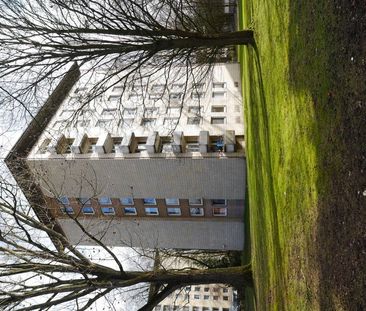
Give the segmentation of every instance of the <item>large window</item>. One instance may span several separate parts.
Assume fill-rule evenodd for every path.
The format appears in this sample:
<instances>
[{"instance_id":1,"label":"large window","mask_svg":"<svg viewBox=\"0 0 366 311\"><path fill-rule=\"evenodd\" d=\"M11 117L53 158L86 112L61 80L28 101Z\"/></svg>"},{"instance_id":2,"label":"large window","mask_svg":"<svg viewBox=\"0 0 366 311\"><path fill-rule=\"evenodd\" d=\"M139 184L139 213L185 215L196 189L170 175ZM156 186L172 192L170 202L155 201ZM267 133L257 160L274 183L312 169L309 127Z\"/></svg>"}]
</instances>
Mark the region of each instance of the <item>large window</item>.
<instances>
[{"instance_id":1,"label":"large window","mask_svg":"<svg viewBox=\"0 0 366 311\"><path fill-rule=\"evenodd\" d=\"M61 212L65 214L74 214L74 211L72 207L70 206L63 206L65 207L60 207Z\"/></svg>"},{"instance_id":2,"label":"large window","mask_svg":"<svg viewBox=\"0 0 366 311\"><path fill-rule=\"evenodd\" d=\"M144 205L156 205L156 199L154 198L143 198L143 201Z\"/></svg>"},{"instance_id":3,"label":"large window","mask_svg":"<svg viewBox=\"0 0 366 311\"><path fill-rule=\"evenodd\" d=\"M166 198L165 201L166 205L179 205L179 199L177 198Z\"/></svg>"},{"instance_id":4,"label":"large window","mask_svg":"<svg viewBox=\"0 0 366 311\"><path fill-rule=\"evenodd\" d=\"M189 201L189 205L203 205L203 199L201 198L190 198Z\"/></svg>"},{"instance_id":5,"label":"large window","mask_svg":"<svg viewBox=\"0 0 366 311\"><path fill-rule=\"evenodd\" d=\"M137 212L135 207L124 207L124 214L127 215L137 215Z\"/></svg>"},{"instance_id":6,"label":"large window","mask_svg":"<svg viewBox=\"0 0 366 311\"><path fill-rule=\"evenodd\" d=\"M211 108L211 112L217 113L220 112L225 112L226 110L226 106L212 106Z\"/></svg>"},{"instance_id":7,"label":"large window","mask_svg":"<svg viewBox=\"0 0 366 311\"><path fill-rule=\"evenodd\" d=\"M167 211L168 215L171 216L180 216L181 214L181 209L178 207L173 208L169 207L168 206Z\"/></svg>"},{"instance_id":8,"label":"large window","mask_svg":"<svg viewBox=\"0 0 366 311\"><path fill-rule=\"evenodd\" d=\"M227 204L227 200L225 199L214 199L211 201L212 205L219 206L226 206Z\"/></svg>"},{"instance_id":9,"label":"large window","mask_svg":"<svg viewBox=\"0 0 366 311\"><path fill-rule=\"evenodd\" d=\"M83 198L78 198L79 203L84 206L85 205L91 205L91 199L89 198L81 197Z\"/></svg>"},{"instance_id":10,"label":"large window","mask_svg":"<svg viewBox=\"0 0 366 311\"><path fill-rule=\"evenodd\" d=\"M145 210L146 215L151 216L159 215L158 208L154 207L146 207Z\"/></svg>"},{"instance_id":11,"label":"large window","mask_svg":"<svg viewBox=\"0 0 366 311\"><path fill-rule=\"evenodd\" d=\"M226 122L226 118L224 117L211 117L211 124L225 124Z\"/></svg>"},{"instance_id":12,"label":"large window","mask_svg":"<svg viewBox=\"0 0 366 311\"><path fill-rule=\"evenodd\" d=\"M133 197L121 197L120 200L121 204L124 205L134 205L134 201Z\"/></svg>"},{"instance_id":13,"label":"large window","mask_svg":"<svg viewBox=\"0 0 366 311\"><path fill-rule=\"evenodd\" d=\"M204 216L204 212L203 208L190 208L190 212L191 216Z\"/></svg>"},{"instance_id":14,"label":"large window","mask_svg":"<svg viewBox=\"0 0 366 311\"><path fill-rule=\"evenodd\" d=\"M101 210L104 215L115 215L115 211L113 207L101 207Z\"/></svg>"},{"instance_id":15,"label":"large window","mask_svg":"<svg viewBox=\"0 0 366 311\"><path fill-rule=\"evenodd\" d=\"M94 210L93 207L89 206L83 206L82 209L83 214L89 215L93 215L94 214Z\"/></svg>"},{"instance_id":16,"label":"large window","mask_svg":"<svg viewBox=\"0 0 366 311\"><path fill-rule=\"evenodd\" d=\"M112 203L111 198L106 196L103 196L98 199L99 203L99 204L104 205L111 205Z\"/></svg>"},{"instance_id":17,"label":"large window","mask_svg":"<svg viewBox=\"0 0 366 311\"><path fill-rule=\"evenodd\" d=\"M70 204L69 201L68 197L64 196L62 196L57 199L60 204L64 205L68 205Z\"/></svg>"},{"instance_id":18,"label":"large window","mask_svg":"<svg viewBox=\"0 0 366 311\"><path fill-rule=\"evenodd\" d=\"M225 207L214 207L213 210L213 216L227 216L227 208Z\"/></svg>"}]
</instances>

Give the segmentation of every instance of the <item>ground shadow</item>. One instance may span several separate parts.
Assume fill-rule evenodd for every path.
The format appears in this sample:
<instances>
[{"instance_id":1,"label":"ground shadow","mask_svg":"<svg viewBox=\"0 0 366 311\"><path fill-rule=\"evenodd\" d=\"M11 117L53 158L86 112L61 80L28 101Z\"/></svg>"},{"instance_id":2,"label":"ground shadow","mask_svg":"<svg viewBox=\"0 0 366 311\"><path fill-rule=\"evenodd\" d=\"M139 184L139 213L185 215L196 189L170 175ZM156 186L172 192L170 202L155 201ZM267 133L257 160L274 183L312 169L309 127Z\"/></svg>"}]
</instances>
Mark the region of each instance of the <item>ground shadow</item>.
<instances>
[{"instance_id":1,"label":"ground shadow","mask_svg":"<svg viewBox=\"0 0 366 311\"><path fill-rule=\"evenodd\" d=\"M319 146L318 155L318 169L320 174L317 186L320 197L318 212L317 231L315 235L315 251L312 261L315 269L319 271L318 297L321 310L366 310L366 155L366 3L362 1L336 0L331 2L314 0L307 1L290 1L289 42L289 82L294 91L306 91L311 94L316 116L316 125L314 135L314 145Z\"/></svg>"}]
</instances>

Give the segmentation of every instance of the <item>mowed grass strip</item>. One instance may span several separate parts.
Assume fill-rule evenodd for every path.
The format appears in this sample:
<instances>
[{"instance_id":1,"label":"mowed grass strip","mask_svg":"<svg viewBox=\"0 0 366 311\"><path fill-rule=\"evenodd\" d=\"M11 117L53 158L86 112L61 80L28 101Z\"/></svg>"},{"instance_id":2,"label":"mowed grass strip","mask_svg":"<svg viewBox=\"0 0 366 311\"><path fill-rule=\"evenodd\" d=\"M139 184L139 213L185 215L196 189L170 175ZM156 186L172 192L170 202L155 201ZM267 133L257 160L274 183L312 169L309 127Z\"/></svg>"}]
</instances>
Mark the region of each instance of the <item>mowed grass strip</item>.
<instances>
[{"instance_id":1,"label":"mowed grass strip","mask_svg":"<svg viewBox=\"0 0 366 311\"><path fill-rule=\"evenodd\" d=\"M256 47L242 47L239 54L242 66L243 88L245 110L251 243L251 251L258 310L346 310L362 308L364 301L361 293L362 277L353 283L349 276L356 271L362 276L361 268L357 263L359 252L355 249L351 249L351 254L338 250L343 256L342 262L337 259L336 241L346 247L348 242L358 243L358 247L365 247L362 238L366 236L360 220L364 215L362 189L364 175L353 171L362 172L362 157L364 150L358 147L366 137L361 120L366 121L364 101L366 97L365 89L356 81L361 79L364 72L349 62L362 61L366 49L361 39L351 46L349 36L364 32L356 23L360 22L356 14L360 7L354 8L349 3L338 1L330 4L324 1L254 0L241 2L240 11L241 28L254 28L256 40ZM344 217L347 205L353 208L346 211L356 225L354 231L343 229L344 235L337 234L339 217ZM349 172L357 177L351 190L345 175ZM343 278L349 283L340 285L342 281L336 271L337 264L343 267ZM351 29L344 12L356 18ZM355 262L347 269L345 259ZM360 161L350 161L356 156ZM354 113L355 108L361 116ZM332 282L333 276L338 282ZM339 54L344 48L344 55Z\"/></svg>"}]
</instances>

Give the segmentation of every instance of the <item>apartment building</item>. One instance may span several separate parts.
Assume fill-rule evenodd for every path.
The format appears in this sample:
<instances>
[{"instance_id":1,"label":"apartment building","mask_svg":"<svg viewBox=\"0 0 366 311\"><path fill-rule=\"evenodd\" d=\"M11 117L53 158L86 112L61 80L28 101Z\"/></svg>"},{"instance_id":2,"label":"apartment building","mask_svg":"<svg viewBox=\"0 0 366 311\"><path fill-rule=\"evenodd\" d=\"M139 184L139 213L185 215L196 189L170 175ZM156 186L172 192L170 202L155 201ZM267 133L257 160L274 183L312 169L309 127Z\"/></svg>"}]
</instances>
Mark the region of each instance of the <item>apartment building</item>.
<instances>
[{"instance_id":1,"label":"apartment building","mask_svg":"<svg viewBox=\"0 0 366 311\"><path fill-rule=\"evenodd\" d=\"M180 78L168 83L162 73L157 72L154 79L134 81L128 84L119 84L118 77L108 82L105 92L86 101L90 89L94 84L93 77L81 78L76 64L66 75L7 157L6 162L42 221L47 222L56 219L58 229L74 244L93 245L93 241L84 235L73 219L77 217L80 223L93 235L101 239L106 245L192 249L212 249L239 250L243 248L244 239L243 218L245 190L245 155L243 116L239 64L216 64L209 76L199 82Z\"/></svg>"},{"instance_id":2,"label":"apartment building","mask_svg":"<svg viewBox=\"0 0 366 311\"><path fill-rule=\"evenodd\" d=\"M235 310L234 295L233 289L224 285L218 284L206 284L204 285L188 286L173 293L165 299L153 309L156 311L231 311Z\"/></svg>"}]
</instances>

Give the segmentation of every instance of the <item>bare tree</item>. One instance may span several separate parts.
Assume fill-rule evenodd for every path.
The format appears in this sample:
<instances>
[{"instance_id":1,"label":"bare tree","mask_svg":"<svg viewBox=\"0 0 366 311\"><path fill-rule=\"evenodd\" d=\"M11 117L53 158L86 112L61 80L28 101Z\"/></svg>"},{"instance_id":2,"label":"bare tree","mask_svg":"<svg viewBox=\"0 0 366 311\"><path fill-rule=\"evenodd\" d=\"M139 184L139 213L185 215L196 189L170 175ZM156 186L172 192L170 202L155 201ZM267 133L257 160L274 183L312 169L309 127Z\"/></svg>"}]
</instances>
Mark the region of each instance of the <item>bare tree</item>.
<instances>
[{"instance_id":1,"label":"bare tree","mask_svg":"<svg viewBox=\"0 0 366 311\"><path fill-rule=\"evenodd\" d=\"M188 266L180 269L176 269L165 267L162 260L157 261L149 270L145 265L133 271L125 269L121 259L107 246L86 231L84 232L114 261L114 265L97 262L94 257L90 258L83 253L78 246L72 245L67 240L57 229L56 223L50 219L47 225L37 219L27 204L18 193L18 188L2 178L0 184L0 207L1 219L0 246L2 264L0 268L0 306L2 310L42 310L51 308L55 306L63 306L80 310L85 310L102 297L111 297L116 296L116 292L134 295L145 295L146 300L140 310L150 310L161 301L174 291L187 285L219 283L228 284L240 288L251 282L251 266L242 266L222 268L205 268L199 269ZM153 250L139 250L139 256L151 257L155 254ZM81 229L86 230L75 216L74 220ZM58 245L63 247L55 247L47 238L48 236ZM169 252L165 251L162 256L166 256ZM188 256L194 258L191 252Z\"/></svg>"},{"instance_id":2,"label":"bare tree","mask_svg":"<svg viewBox=\"0 0 366 311\"><path fill-rule=\"evenodd\" d=\"M192 69L215 61L226 46L254 43L252 30L234 31L227 26L226 9L223 1L192 0L167 0L161 1L139 0L74 0L70 1L56 0L20 0L14 1L0 0L2 11L0 18L0 38L1 42L0 59L0 77L10 82L7 89L13 105L17 103L29 108L29 103L36 103L39 99L39 92L43 93L46 85L49 90L75 60L88 73L103 69L105 74L94 83L93 90L87 97L86 101L96 97L117 83L127 85L153 75L158 70L164 69L166 78L177 79L170 76L171 68L184 68L180 75L187 78L192 75ZM12 82L21 80L26 83L16 86ZM106 83L118 74L118 79L114 79L112 83Z\"/></svg>"}]
</instances>

